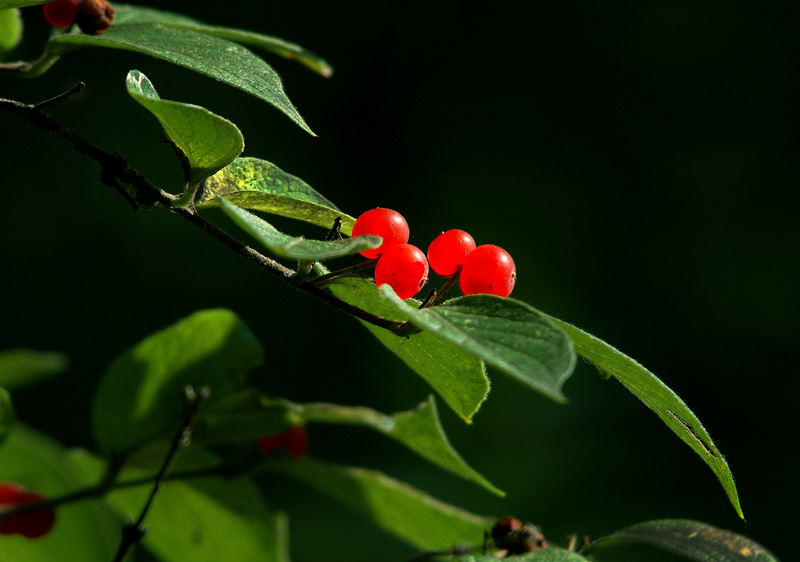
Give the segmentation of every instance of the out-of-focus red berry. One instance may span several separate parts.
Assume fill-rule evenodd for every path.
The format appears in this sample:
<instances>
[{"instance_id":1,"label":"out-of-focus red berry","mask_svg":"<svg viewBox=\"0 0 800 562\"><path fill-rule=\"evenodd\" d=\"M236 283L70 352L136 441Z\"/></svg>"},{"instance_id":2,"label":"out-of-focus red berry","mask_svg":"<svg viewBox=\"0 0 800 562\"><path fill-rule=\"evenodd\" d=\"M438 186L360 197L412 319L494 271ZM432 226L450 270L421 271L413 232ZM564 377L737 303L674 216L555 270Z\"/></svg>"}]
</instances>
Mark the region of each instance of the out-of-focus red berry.
<instances>
[{"instance_id":1,"label":"out-of-focus red berry","mask_svg":"<svg viewBox=\"0 0 800 562\"><path fill-rule=\"evenodd\" d=\"M85 0L57 0L43 4L43 13L46 20L49 24L55 27L64 28L69 27L73 23L78 12Z\"/></svg>"},{"instance_id":2,"label":"out-of-focus red berry","mask_svg":"<svg viewBox=\"0 0 800 562\"><path fill-rule=\"evenodd\" d=\"M0 518L0 534L20 534L31 539L43 536L50 532L55 523L56 515L54 508L49 508L17 514L8 517ZM12 482L0 484L0 513L21 506L36 504L45 500L44 496L35 492L28 492L24 487Z\"/></svg>"},{"instance_id":3,"label":"out-of-focus red berry","mask_svg":"<svg viewBox=\"0 0 800 562\"><path fill-rule=\"evenodd\" d=\"M305 426L294 426L281 433L259 437L257 441L257 447L259 452L263 457L276 451L285 450L290 456L298 458L306 455L308 450L308 435Z\"/></svg>"}]
</instances>

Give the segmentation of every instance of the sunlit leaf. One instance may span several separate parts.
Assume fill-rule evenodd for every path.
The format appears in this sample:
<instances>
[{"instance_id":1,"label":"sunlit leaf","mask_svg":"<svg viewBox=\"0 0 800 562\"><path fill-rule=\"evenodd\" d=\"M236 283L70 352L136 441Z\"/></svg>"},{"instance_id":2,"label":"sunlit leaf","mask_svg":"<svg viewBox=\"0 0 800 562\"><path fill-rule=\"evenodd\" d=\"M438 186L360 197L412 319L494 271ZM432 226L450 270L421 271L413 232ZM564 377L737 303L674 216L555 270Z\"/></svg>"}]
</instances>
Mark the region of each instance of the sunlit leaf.
<instances>
[{"instance_id":1,"label":"sunlit leaf","mask_svg":"<svg viewBox=\"0 0 800 562\"><path fill-rule=\"evenodd\" d=\"M394 354L425 380L462 419L469 422L486 398L490 387L482 362L478 357L427 332L418 333L408 337L398 336L388 330L364 322L365 327ZM338 279L326 286L333 294L347 302L383 318L402 321L404 317L382 297L376 285L372 280L356 277Z\"/></svg>"},{"instance_id":2,"label":"sunlit leaf","mask_svg":"<svg viewBox=\"0 0 800 562\"><path fill-rule=\"evenodd\" d=\"M102 379L95 395L92 416L94 433L102 451L124 453L167 431L175 432L184 414L184 390L187 385L197 388L208 386L211 392L211 400L220 399L244 386L248 371L260 363L262 354L261 346L250 331L234 313L223 309L211 309L197 312L171 326L149 336L117 358L112 364Z\"/></svg>"},{"instance_id":3,"label":"sunlit leaf","mask_svg":"<svg viewBox=\"0 0 800 562\"><path fill-rule=\"evenodd\" d=\"M0 61L5 53L15 47L20 41L22 37L22 32L23 26L21 17L18 9L4 9L0 8Z\"/></svg>"},{"instance_id":4,"label":"sunlit leaf","mask_svg":"<svg viewBox=\"0 0 800 562\"><path fill-rule=\"evenodd\" d=\"M120 540L121 524L99 499L86 499L59 506L56 512L56 522L54 528L45 536L32 540L20 535L0 535L0 560L12 562L37 562L48 561L71 562L108 562L113 559ZM0 449L0 482L15 482L50 499L75 492L82 487L83 481L66 461L67 450L60 444L48 437L18 422Z\"/></svg>"},{"instance_id":5,"label":"sunlit leaf","mask_svg":"<svg viewBox=\"0 0 800 562\"><path fill-rule=\"evenodd\" d=\"M127 50L154 57L205 75L242 90L274 106L310 134L314 134L286 95L280 77L265 61L240 44L190 29L170 27L157 23L137 23L133 21L125 22L124 9L120 5L118 18L105 33L94 35L83 34L77 28L67 33L55 33L47 43L45 52L39 59L16 69L19 74L33 76L41 74L64 54L83 47L97 47Z\"/></svg>"},{"instance_id":6,"label":"sunlit leaf","mask_svg":"<svg viewBox=\"0 0 800 562\"><path fill-rule=\"evenodd\" d=\"M0 9L11 8L20 8L29 6L40 5L45 3L51 0L0 0Z\"/></svg>"},{"instance_id":7,"label":"sunlit leaf","mask_svg":"<svg viewBox=\"0 0 800 562\"><path fill-rule=\"evenodd\" d=\"M357 425L368 427L398 441L413 451L444 469L476 483L499 496L506 495L468 465L452 446L442 428L435 402L432 396L413 410L399 413L389 416L365 407L350 407L323 403L294 405L294 411L308 423L318 422Z\"/></svg>"},{"instance_id":8,"label":"sunlit leaf","mask_svg":"<svg viewBox=\"0 0 800 562\"><path fill-rule=\"evenodd\" d=\"M206 180L196 205L198 209L220 206L216 196L224 196L225 200L239 207L278 215L330 228L338 216L342 218L341 232L350 236L355 219L343 213L331 202L300 179L285 172L270 162L251 157L239 158Z\"/></svg>"},{"instance_id":9,"label":"sunlit leaf","mask_svg":"<svg viewBox=\"0 0 800 562\"><path fill-rule=\"evenodd\" d=\"M0 385L11 390L17 389L63 373L69 365L68 357L64 353L49 351L42 351L22 348L0 351Z\"/></svg>"},{"instance_id":10,"label":"sunlit leaf","mask_svg":"<svg viewBox=\"0 0 800 562\"><path fill-rule=\"evenodd\" d=\"M383 285L380 290L385 299L399 312L416 326L430 334L479 357L489 365L514 378L558 402L566 402L560 388L573 371L576 358L569 338L540 313L525 303L516 300L489 295L472 295L453 299L439 306L420 309L410 306L396 295L389 285Z\"/></svg>"},{"instance_id":11,"label":"sunlit leaf","mask_svg":"<svg viewBox=\"0 0 800 562\"><path fill-rule=\"evenodd\" d=\"M606 377L613 376L662 419L667 426L698 454L716 475L738 515L743 518L742 512L734 479L727 463L698 418L676 394L652 373L637 362L601 340L563 321L550 317L552 321L562 328L570 337L577 353L593 364Z\"/></svg>"},{"instance_id":12,"label":"sunlit leaf","mask_svg":"<svg viewBox=\"0 0 800 562\"><path fill-rule=\"evenodd\" d=\"M202 477L185 481L173 480L160 488L145 518L147 533L140 544L164 562L217 562L230 559L233 552L237 562L288 562L287 548L287 521L283 514L270 512L267 507L257 486L248 478L226 479L219 477ZM106 500L121 521L137 517L145 504L154 484L145 481L142 485L117 489L106 496ZM102 462L86 451L77 451L70 457L71 464L80 470L87 482L94 482L101 476ZM118 482L141 480L154 475L156 471L128 465L119 475ZM200 456L204 465L210 461L210 455L193 446L180 455L179 460L184 461L187 456ZM182 462L176 469L186 468L187 462Z\"/></svg>"},{"instance_id":13,"label":"sunlit leaf","mask_svg":"<svg viewBox=\"0 0 800 562\"><path fill-rule=\"evenodd\" d=\"M638 523L592 542L585 552L592 553L613 546L635 543L651 545L680 555L699 562L778 562L777 558L755 541L737 533L715 527L706 523L688 520L674 520L668 519Z\"/></svg>"},{"instance_id":14,"label":"sunlit leaf","mask_svg":"<svg viewBox=\"0 0 800 562\"><path fill-rule=\"evenodd\" d=\"M378 471L326 463L308 458L272 462L264 467L284 474L336 499L360 513L385 530L421 549L441 549L461 543L472 544L482 544L485 530L490 528L494 519L476 515L444 503L405 483L396 480Z\"/></svg>"},{"instance_id":15,"label":"sunlit leaf","mask_svg":"<svg viewBox=\"0 0 800 562\"><path fill-rule=\"evenodd\" d=\"M169 139L185 156L189 169L186 186L188 191L193 191L200 182L224 167L240 154L244 148L244 140L240 131L233 123L200 106L161 99L149 79L138 70L133 70L128 73L126 82L128 93L157 118L163 127Z\"/></svg>"},{"instance_id":16,"label":"sunlit leaf","mask_svg":"<svg viewBox=\"0 0 800 562\"><path fill-rule=\"evenodd\" d=\"M333 69L324 59L298 45L279 38L251 31L219 26L209 25L184 15L142 6L115 4L117 12L115 24L152 23L158 23L170 27L190 30L215 36L238 43L269 51L289 59L294 59L323 76L328 77L332 75Z\"/></svg>"},{"instance_id":17,"label":"sunlit leaf","mask_svg":"<svg viewBox=\"0 0 800 562\"><path fill-rule=\"evenodd\" d=\"M334 239L330 241L314 240L291 236L281 233L265 220L219 197L218 200L223 211L234 220L234 222L277 256L302 261L323 261L357 254L368 249L377 248L381 243L381 238L374 236L361 236L353 238Z\"/></svg>"},{"instance_id":18,"label":"sunlit leaf","mask_svg":"<svg viewBox=\"0 0 800 562\"><path fill-rule=\"evenodd\" d=\"M516 562L587 562L588 559L575 552L557 547L549 547L533 551L532 552L514 556L508 559ZM498 558L488 555L468 555L466 556L455 556L449 559L453 562L497 562Z\"/></svg>"}]
</instances>

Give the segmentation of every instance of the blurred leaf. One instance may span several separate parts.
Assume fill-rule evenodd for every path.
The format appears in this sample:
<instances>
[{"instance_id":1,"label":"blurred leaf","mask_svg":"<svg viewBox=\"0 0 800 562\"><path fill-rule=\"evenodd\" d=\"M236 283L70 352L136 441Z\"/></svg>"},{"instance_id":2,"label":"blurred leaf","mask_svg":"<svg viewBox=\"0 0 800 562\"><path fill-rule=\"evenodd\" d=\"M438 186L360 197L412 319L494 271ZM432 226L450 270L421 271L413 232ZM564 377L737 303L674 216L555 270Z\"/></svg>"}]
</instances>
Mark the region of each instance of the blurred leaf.
<instances>
[{"instance_id":1,"label":"blurred leaf","mask_svg":"<svg viewBox=\"0 0 800 562\"><path fill-rule=\"evenodd\" d=\"M393 307L417 327L462 349L479 357L488 364L513 377L557 402L566 402L560 388L573 371L576 359L570 340L562 331L535 309L520 301L489 295L473 295L452 299L439 306L421 309L410 306L396 295L389 285L383 285L380 292Z\"/></svg>"},{"instance_id":2,"label":"blurred leaf","mask_svg":"<svg viewBox=\"0 0 800 562\"><path fill-rule=\"evenodd\" d=\"M216 196L224 196L225 200L239 207L278 215L308 222L323 227L330 228L338 216L342 218L341 232L350 236L355 219L343 213L331 202L300 179L285 172L270 162L254 158L247 157L237 159L205 181L202 192L195 206L199 209L220 206Z\"/></svg>"},{"instance_id":3,"label":"blurred leaf","mask_svg":"<svg viewBox=\"0 0 800 562\"><path fill-rule=\"evenodd\" d=\"M64 353L49 351L39 351L21 348L0 351L0 385L11 390L20 388L60 374L67 369L69 362L67 357Z\"/></svg>"},{"instance_id":4,"label":"blurred leaf","mask_svg":"<svg viewBox=\"0 0 800 562\"><path fill-rule=\"evenodd\" d=\"M262 353L261 346L243 322L232 312L221 308L197 312L169 327L151 335L118 357L112 364L101 381L95 396L92 415L93 427L98 444L103 452L125 453L165 431L175 431L182 418L184 409L184 390L187 385L211 388L211 402L244 387L247 372L261 363Z\"/></svg>"},{"instance_id":5,"label":"blurred leaf","mask_svg":"<svg viewBox=\"0 0 800 562\"><path fill-rule=\"evenodd\" d=\"M587 562L588 559L575 552L556 547L549 547L533 551L532 552L514 556L507 559L515 562L520 561L553 562ZM482 555L480 556L455 556L449 559L454 562L497 562L498 558L488 555Z\"/></svg>"},{"instance_id":6,"label":"blurred leaf","mask_svg":"<svg viewBox=\"0 0 800 562\"><path fill-rule=\"evenodd\" d=\"M263 466L299 481L332 497L364 515L378 526L420 549L438 549L461 543L482 544L485 530L490 528L495 519L478 516L442 502L407 484L393 479L380 472L361 468L340 466L307 458L271 462Z\"/></svg>"},{"instance_id":7,"label":"blurred leaf","mask_svg":"<svg viewBox=\"0 0 800 562\"><path fill-rule=\"evenodd\" d=\"M0 386L0 444L1 446L12 429L16 420L13 404L11 396L6 389Z\"/></svg>"},{"instance_id":8,"label":"blurred leaf","mask_svg":"<svg viewBox=\"0 0 800 562\"><path fill-rule=\"evenodd\" d=\"M601 340L563 321L550 317L551 320L568 333L577 352L596 367L604 377L613 376L660 417L662 421L701 457L716 475L738 515L744 519L733 476L724 458L697 417L676 394L652 373L635 361Z\"/></svg>"},{"instance_id":9,"label":"blurred leaf","mask_svg":"<svg viewBox=\"0 0 800 562\"><path fill-rule=\"evenodd\" d=\"M288 562L287 547L287 524L285 515L270 513L256 485L249 478L229 479L218 477L193 478L190 482L171 480L159 490L144 521L148 530L141 544L164 562L217 562L230 559L234 552L236 562ZM153 485L149 482L138 486L117 489L106 496L106 500L121 521L137 517L145 504ZM86 451L76 451L70 458L72 465L82 473L87 482L94 482L101 476L102 462ZM140 467L128 466L119 475L118 482L141 480L156 473ZM193 446L181 453L180 460L188 456L201 457L197 460L205 466L212 461L212 456Z\"/></svg>"},{"instance_id":10,"label":"blurred leaf","mask_svg":"<svg viewBox=\"0 0 800 562\"><path fill-rule=\"evenodd\" d=\"M0 536L0 560L12 562L38 562L47 561L70 562L107 562L113 559L120 540L121 525L100 500L86 499L62 505L56 509L56 522L52 531L39 539L31 540L19 535ZM82 481L66 461L67 450L49 437L18 422L0 451L0 482L17 482L29 490L41 493L48 499L71 493L82 487Z\"/></svg>"},{"instance_id":11,"label":"blurred leaf","mask_svg":"<svg viewBox=\"0 0 800 562\"><path fill-rule=\"evenodd\" d=\"M444 469L476 483L495 494L502 496L506 495L468 465L451 445L441 425L434 398L430 396L428 400L422 403L414 410L394 414L389 416L365 407L349 407L332 404L306 404L296 405L295 411L307 422L333 423L365 426L380 432L398 441L416 453Z\"/></svg>"},{"instance_id":12,"label":"blurred leaf","mask_svg":"<svg viewBox=\"0 0 800 562\"><path fill-rule=\"evenodd\" d=\"M255 215L228 202L219 196L218 200L222 209L234 222L277 256L302 261L322 261L357 254L362 251L380 246L381 238L374 236L360 236L355 238L337 239L329 241L305 239L301 237L294 237L281 233L266 221Z\"/></svg>"},{"instance_id":13,"label":"blurred leaf","mask_svg":"<svg viewBox=\"0 0 800 562\"><path fill-rule=\"evenodd\" d=\"M667 519L638 523L611 534L593 541L585 551L593 553L609 546L634 543L648 544L700 562L779 562L776 558L762 546L754 541L737 533L717 528L706 523L687 520L675 520Z\"/></svg>"},{"instance_id":14,"label":"blurred leaf","mask_svg":"<svg viewBox=\"0 0 800 562\"><path fill-rule=\"evenodd\" d=\"M233 123L199 106L161 99L149 79L138 70L133 70L128 73L126 82L128 93L157 118L163 127L169 139L185 156L189 165L190 173L187 179L187 191L192 192L201 181L226 166L244 150L244 140L240 131Z\"/></svg>"},{"instance_id":15,"label":"blurred leaf","mask_svg":"<svg viewBox=\"0 0 800 562\"><path fill-rule=\"evenodd\" d=\"M126 22L123 17L125 10L119 6L120 16L105 34L87 35L75 29L67 33L54 33L47 43L45 52L39 59L17 69L20 75L37 76L45 71L62 55L83 47L100 47L133 51L172 63L205 75L242 90L274 106L310 134L314 134L285 94L280 77L266 62L241 45L210 35L191 30L169 27L156 23L136 23L135 18Z\"/></svg>"},{"instance_id":16,"label":"blurred leaf","mask_svg":"<svg viewBox=\"0 0 800 562\"><path fill-rule=\"evenodd\" d=\"M19 8L43 4L51 0L0 0L0 9L9 8Z\"/></svg>"},{"instance_id":17,"label":"blurred leaf","mask_svg":"<svg viewBox=\"0 0 800 562\"><path fill-rule=\"evenodd\" d=\"M489 391L489 383L482 362L478 357L426 332L419 333L407 338L399 336L385 329L363 322L373 335L415 372L428 382L431 386L458 415L468 423L486 398ZM373 280L357 277L338 278L325 286L336 296L371 313L390 320L405 320L402 315L382 297Z\"/></svg>"},{"instance_id":18,"label":"blurred leaf","mask_svg":"<svg viewBox=\"0 0 800 562\"><path fill-rule=\"evenodd\" d=\"M9 51L18 45L22 37L23 24L18 9L4 9L0 8L0 60L7 51Z\"/></svg>"},{"instance_id":19,"label":"blurred leaf","mask_svg":"<svg viewBox=\"0 0 800 562\"><path fill-rule=\"evenodd\" d=\"M193 434L193 441L198 443L221 442L255 441L262 436L280 433L292 426L292 414L285 402L269 399L256 389L251 387L228 395L219 400L214 401L203 409L202 415L198 419Z\"/></svg>"},{"instance_id":20,"label":"blurred leaf","mask_svg":"<svg viewBox=\"0 0 800 562\"><path fill-rule=\"evenodd\" d=\"M141 6L115 4L117 11L115 24L150 23L159 23L165 26L190 30L218 37L238 43L266 50L289 59L294 59L323 76L328 77L332 75L333 69L324 59L297 45L279 38L254 32L225 27L208 25L184 15Z\"/></svg>"}]
</instances>

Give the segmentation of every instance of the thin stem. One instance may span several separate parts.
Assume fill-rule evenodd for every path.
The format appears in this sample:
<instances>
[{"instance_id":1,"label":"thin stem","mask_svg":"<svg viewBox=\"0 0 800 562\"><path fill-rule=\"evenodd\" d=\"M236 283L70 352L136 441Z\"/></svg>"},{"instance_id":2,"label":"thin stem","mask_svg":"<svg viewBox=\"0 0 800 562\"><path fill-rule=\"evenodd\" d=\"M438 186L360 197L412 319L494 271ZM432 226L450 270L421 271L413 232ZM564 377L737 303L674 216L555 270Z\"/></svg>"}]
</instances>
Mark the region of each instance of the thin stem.
<instances>
[{"instance_id":1,"label":"thin stem","mask_svg":"<svg viewBox=\"0 0 800 562\"><path fill-rule=\"evenodd\" d=\"M171 446L154 481L152 489L144 506L136 522L128 525L123 529L123 538L113 562L121 562L134 547L145 536L145 530L143 526L144 520L154 500L157 493L166 479L167 473L179 450L189 445L191 441L191 435L202 405L210 395L207 387L196 390L192 387L186 387L185 392L187 403L187 412L183 424L172 441Z\"/></svg>"},{"instance_id":2,"label":"thin stem","mask_svg":"<svg viewBox=\"0 0 800 562\"><path fill-rule=\"evenodd\" d=\"M333 279L341 277L348 276L363 270L373 268L377 262L377 259L372 259L339 269L319 276L310 281L313 284L319 287L323 286L327 282Z\"/></svg>"}]
</instances>

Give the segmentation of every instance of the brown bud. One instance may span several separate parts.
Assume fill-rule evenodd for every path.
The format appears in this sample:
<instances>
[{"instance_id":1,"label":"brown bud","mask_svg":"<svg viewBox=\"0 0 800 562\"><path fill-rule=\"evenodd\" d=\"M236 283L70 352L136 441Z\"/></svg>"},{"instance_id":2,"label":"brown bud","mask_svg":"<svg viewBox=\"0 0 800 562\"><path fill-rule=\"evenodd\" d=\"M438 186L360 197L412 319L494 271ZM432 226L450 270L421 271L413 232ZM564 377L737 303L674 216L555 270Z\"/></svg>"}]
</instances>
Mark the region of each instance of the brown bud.
<instances>
[{"instance_id":1,"label":"brown bud","mask_svg":"<svg viewBox=\"0 0 800 562\"><path fill-rule=\"evenodd\" d=\"M108 0L85 0L82 5L74 20L83 32L89 34L98 34L107 31L113 22L115 14L115 10Z\"/></svg>"}]
</instances>

